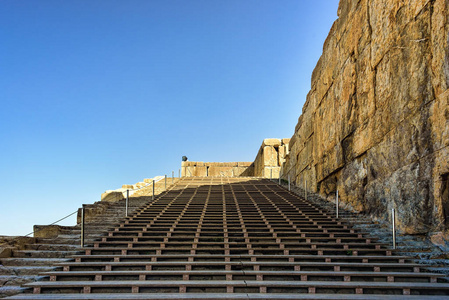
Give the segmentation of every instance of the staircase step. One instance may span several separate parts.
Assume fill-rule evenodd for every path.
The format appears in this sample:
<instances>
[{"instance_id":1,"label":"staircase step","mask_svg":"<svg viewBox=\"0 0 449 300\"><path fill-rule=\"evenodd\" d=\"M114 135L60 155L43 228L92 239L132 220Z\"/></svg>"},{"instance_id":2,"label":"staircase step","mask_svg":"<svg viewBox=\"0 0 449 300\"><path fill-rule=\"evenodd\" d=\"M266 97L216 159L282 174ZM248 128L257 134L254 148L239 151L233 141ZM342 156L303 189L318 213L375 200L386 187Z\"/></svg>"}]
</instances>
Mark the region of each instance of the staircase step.
<instances>
[{"instance_id":1,"label":"staircase step","mask_svg":"<svg viewBox=\"0 0 449 300\"><path fill-rule=\"evenodd\" d=\"M78 261L136 261L142 260L155 261L277 261L286 262L319 261L323 262L327 261L342 262L357 262L361 263L374 262L390 262L403 263L407 261L412 262L413 258L406 256L368 256L370 255L364 256L318 255L204 255L200 254L194 255L190 254L181 256L168 254L164 255L111 255L104 254L100 255L75 255L71 256Z\"/></svg>"},{"instance_id":2,"label":"staircase step","mask_svg":"<svg viewBox=\"0 0 449 300\"><path fill-rule=\"evenodd\" d=\"M12 258L4 258L0 259L1 264L5 266L48 266L53 264L65 262L69 262L70 260L71 259L63 258L18 258L14 257Z\"/></svg>"},{"instance_id":3,"label":"staircase step","mask_svg":"<svg viewBox=\"0 0 449 300\"><path fill-rule=\"evenodd\" d=\"M32 276L40 274L46 272L52 271L58 268L54 267L48 266L13 266L15 267L11 267L11 268L17 276L25 276L29 275Z\"/></svg>"},{"instance_id":4,"label":"staircase step","mask_svg":"<svg viewBox=\"0 0 449 300\"><path fill-rule=\"evenodd\" d=\"M48 288L66 289L70 288L82 290L86 293L86 288L91 290L96 288L109 289L129 289L130 294L132 289L153 288L157 289L168 288L172 288L180 291L184 289L187 293L191 290L211 288L211 293L218 289L227 289L231 286L233 290L240 289L246 293L254 293L256 289L264 289L266 293L275 292L277 290L285 292L299 293L299 289L304 289L303 293L314 293L316 288L330 291L337 288L353 289L355 294L363 294L363 290L382 290L384 294L394 294L397 290L402 294L410 295L410 291L417 292L435 291L440 295L449 295L449 284L439 283L393 282L344 282L322 281L235 281L231 280L217 281L144 281L140 280L138 281L72 281L68 282L62 281L51 281L31 283L26 284L25 286L39 289L43 293Z\"/></svg>"},{"instance_id":5,"label":"staircase step","mask_svg":"<svg viewBox=\"0 0 449 300\"><path fill-rule=\"evenodd\" d=\"M63 281L65 277L74 280L100 280L106 277L111 279L118 278L123 281L128 280L195 280L200 277L204 280L216 280L220 277L224 280L229 280L245 277L249 280L275 280L270 278L276 278L277 281L292 280L313 281L317 278L330 281L350 281L355 279L355 281L391 281L402 282L406 280L412 281L429 282L437 282L437 278L443 278L444 274L413 272L362 272L340 271L263 271L234 270L232 271L218 270L188 270L140 271L124 270L122 271L55 271L43 273L41 275L50 276L50 281ZM78 278L88 278L86 279L76 279Z\"/></svg>"},{"instance_id":6,"label":"staircase step","mask_svg":"<svg viewBox=\"0 0 449 300\"><path fill-rule=\"evenodd\" d=\"M180 299L197 300L243 300L254 299L263 300L267 299L280 300L304 299L311 300L395 300L399 299L397 295L372 295L364 294L362 295L352 294L293 294L273 293L268 295L265 293L179 293L152 294L151 293L133 294L125 294L121 293L109 294L100 293L96 294L23 294L14 296L8 299L23 300L27 300L31 299L36 300L176 300ZM406 295L406 299L427 300L437 300L449 299L447 296Z\"/></svg>"},{"instance_id":7,"label":"staircase step","mask_svg":"<svg viewBox=\"0 0 449 300\"><path fill-rule=\"evenodd\" d=\"M13 257L18 258L64 258L71 255L78 254L81 252L79 251L53 251L45 250L47 251L31 250L14 250L13 253Z\"/></svg>"},{"instance_id":8,"label":"staircase step","mask_svg":"<svg viewBox=\"0 0 449 300\"><path fill-rule=\"evenodd\" d=\"M30 275L21 276L13 275L9 276L1 275L0 278L0 286L16 286L44 279L45 278L44 276Z\"/></svg>"},{"instance_id":9,"label":"staircase step","mask_svg":"<svg viewBox=\"0 0 449 300\"><path fill-rule=\"evenodd\" d=\"M78 243L76 244L70 244L44 244L38 243L40 244L29 244L24 247L28 250L45 251L78 251L82 248L81 247Z\"/></svg>"},{"instance_id":10,"label":"staircase step","mask_svg":"<svg viewBox=\"0 0 449 300\"><path fill-rule=\"evenodd\" d=\"M402 255L371 235L369 226L352 227L350 220L354 220L355 214L342 214L338 220L334 214L303 199L268 180L244 178L184 178L170 190L146 202L128 217L124 218L124 200L103 210L105 203L97 211L104 211L85 227L87 242L85 247L79 248L79 225L63 237L52 239L40 239L25 250L13 252L20 256L72 255L72 260L27 262L27 258L4 262L17 266L4 267L4 282L38 279L35 272L40 270L40 281L25 284L34 294L16 295L12 299L267 299L449 299L449 284L445 280L446 274L431 273L426 265L416 263L411 255ZM28 275L29 279L10 276L9 272L20 275ZM434 268L443 266L434 264Z\"/></svg>"},{"instance_id":11,"label":"staircase step","mask_svg":"<svg viewBox=\"0 0 449 300\"><path fill-rule=\"evenodd\" d=\"M27 288L23 288L19 286L0 286L0 298L6 297L18 294L23 292L27 290Z\"/></svg>"}]
</instances>

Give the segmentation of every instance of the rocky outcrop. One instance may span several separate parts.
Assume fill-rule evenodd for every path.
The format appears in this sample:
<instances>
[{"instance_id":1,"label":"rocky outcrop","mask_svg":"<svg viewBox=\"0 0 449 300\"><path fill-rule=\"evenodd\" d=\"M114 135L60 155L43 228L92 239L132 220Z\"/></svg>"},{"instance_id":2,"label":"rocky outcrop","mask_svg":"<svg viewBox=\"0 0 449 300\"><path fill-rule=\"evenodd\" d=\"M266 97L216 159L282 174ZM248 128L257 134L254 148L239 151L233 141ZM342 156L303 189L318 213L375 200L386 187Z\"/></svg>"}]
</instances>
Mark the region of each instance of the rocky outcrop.
<instances>
[{"instance_id":1,"label":"rocky outcrop","mask_svg":"<svg viewBox=\"0 0 449 300\"><path fill-rule=\"evenodd\" d=\"M341 0L338 15L323 46L323 52L312 74L311 88L290 144L290 152L283 167L283 177L291 176L297 185L301 186L307 181L307 188L329 198L333 198L338 188L342 204L357 211L368 213L375 217L386 219L391 208L396 208L399 226L407 233L423 233L449 228L449 41L449 0L418 0L414 1L392 0Z\"/></svg>"}]
</instances>

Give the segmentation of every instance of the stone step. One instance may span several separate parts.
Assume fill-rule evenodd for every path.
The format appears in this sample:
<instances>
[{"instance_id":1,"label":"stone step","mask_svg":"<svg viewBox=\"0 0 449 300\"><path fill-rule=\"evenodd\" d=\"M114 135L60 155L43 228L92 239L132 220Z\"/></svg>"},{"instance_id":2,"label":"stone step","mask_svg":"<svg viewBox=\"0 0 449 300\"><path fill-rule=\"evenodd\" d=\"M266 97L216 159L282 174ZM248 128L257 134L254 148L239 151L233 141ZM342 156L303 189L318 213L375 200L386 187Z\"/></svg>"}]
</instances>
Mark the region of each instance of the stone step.
<instances>
[{"instance_id":1,"label":"stone step","mask_svg":"<svg viewBox=\"0 0 449 300\"><path fill-rule=\"evenodd\" d=\"M46 251L78 251L82 248L81 247L79 243L69 244L59 244L55 243L51 244L43 244L40 243L36 244L31 244L25 245L25 249L27 250Z\"/></svg>"},{"instance_id":2,"label":"stone step","mask_svg":"<svg viewBox=\"0 0 449 300\"><path fill-rule=\"evenodd\" d=\"M6 297L22 293L27 290L27 288L23 288L19 286L0 286L0 298Z\"/></svg>"},{"instance_id":3,"label":"stone step","mask_svg":"<svg viewBox=\"0 0 449 300\"><path fill-rule=\"evenodd\" d=\"M3 266L1 260L0 262L0 276L11 275L15 275L15 273L10 268Z\"/></svg>"},{"instance_id":4,"label":"stone step","mask_svg":"<svg viewBox=\"0 0 449 300\"><path fill-rule=\"evenodd\" d=\"M78 251L66 251L58 250L54 251L46 250L14 250L13 253L13 257L18 258L64 258L68 256L78 254L82 252Z\"/></svg>"},{"instance_id":5,"label":"stone step","mask_svg":"<svg viewBox=\"0 0 449 300\"><path fill-rule=\"evenodd\" d=\"M36 240L36 244L51 244L70 245L74 245L76 246L80 244L80 235L81 231L77 231L79 232L76 232L72 235L65 235L61 236L60 234L57 238L37 238ZM104 233L91 233L85 235L85 239L90 239L94 240L94 239L103 237Z\"/></svg>"},{"instance_id":6,"label":"stone step","mask_svg":"<svg viewBox=\"0 0 449 300\"><path fill-rule=\"evenodd\" d=\"M58 263L67 262L71 261L71 259L63 258L20 258L14 257L12 258L4 258L0 259L0 263L4 266L8 267L11 266L47 266L52 265Z\"/></svg>"},{"instance_id":7,"label":"stone step","mask_svg":"<svg viewBox=\"0 0 449 300\"><path fill-rule=\"evenodd\" d=\"M29 276L27 275L35 276L45 272L53 271L58 269L57 267L45 266L11 266L10 269L18 276Z\"/></svg>"},{"instance_id":8,"label":"stone step","mask_svg":"<svg viewBox=\"0 0 449 300\"><path fill-rule=\"evenodd\" d=\"M12 275L8 276L4 275L0 275L0 286L17 286L32 282L46 278L47 277L35 275L28 275L22 276Z\"/></svg>"}]
</instances>

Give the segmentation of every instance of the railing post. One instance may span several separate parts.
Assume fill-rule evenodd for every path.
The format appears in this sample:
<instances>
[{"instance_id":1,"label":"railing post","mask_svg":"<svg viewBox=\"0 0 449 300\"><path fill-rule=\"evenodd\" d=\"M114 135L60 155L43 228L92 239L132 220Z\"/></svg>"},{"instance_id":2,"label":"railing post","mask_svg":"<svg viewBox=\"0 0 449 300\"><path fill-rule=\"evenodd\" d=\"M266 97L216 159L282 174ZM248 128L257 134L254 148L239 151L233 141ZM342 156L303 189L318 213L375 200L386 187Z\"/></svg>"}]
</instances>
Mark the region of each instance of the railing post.
<instances>
[{"instance_id":1,"label":"railing post","mask_svg":"<svg viewBox=\"0 0 449 300\"><path fill-rule=\"evenodd\" d=\"M167 188L167 175L165 175L165 191Z\"/></svg>"},{"instance_id":2,"label":"railing post","mask_svg":"<svg viewBox=\"0 0 449 300\"><path fill-rule=\"evenodd\" d=\"M83 203L81 210L81 230L80 241L81 247L84 247L84 234L85 212L84 205Z\"/></svg>"},{"instance_id":3,"label":"railing post","mask_svg":"<svg viewBox=\"0 0 449 300\"><path fill-rule=\"evenodd\" d=\"M126 196L125 212L126 217L128 217L128 213L129 199L129 189L127 189Z\"/></svg>"},{"instance_id":4,"label":"railing post","mask_svg":"<svg viewBox=\"0 0 449 300\"><path fill-rule=\"evenodd\" d=\"M337 188L336 195L336 218L339 218L339 195L338 190Z\"/></svg>"},{"instance_id":5,"label":"railing post","mask_svg":"<svg viewBox=\"0 0 449 300\"><path fill-rule=\"evenodd\" d=\"M152 200L156 199L155 198L155 180L153 180L153 189Z\"/></svg>"},{"instance_id":6,"label":"railing post","mask_svg":"<svg viewBox=\"0 0 449 300\"><path fill-rule=\"evenodd\" d=\"M307 199L307 181L305 178L304 184L305 198L306 201Z\"/></svg>"},{"instance_id":7,"label":"railing post","mask_svg":"<svg viewBox=\"0 0 449 300\"><path fill-rule=\"evenodd\" d=\"M174 171L172 171L172 185L174 182Z\"/></svg>"},{"instance_id":8,"label":"railing post","mask_svg":"<svg viewBox=\"0 0 449 300\"><path fill-rule=\"evenodd\" d=\"M179 168L178 170L178 177L180 180L181 176L181 172Z\"/></svg>"},{"instance_id":9,"label":"railing post","mask_svg":"<svg viewBox=\"0 0 449 300\"><path fill-rule=\"evenodd\" d=\"M392 229L393 245L393 249L396 249L396 237L395 222L396 224L395 219L395 210L396 209L392 208L392 212L391 216L392 220Z\"/></svg>"},{"instance_id":10,"label":"railing post","mask_svg":"<svg viewBox=\"0 0 449 300\"><path fill-rule=\"evenodd\" d=\"M290 191L291 190L290 179L290 175L288 175L288 190Z\"/></svg>"},{"instance_id":11,"label":"railing post","mask_svg":"<svg viewBox=\"0 0 449 300\"><path fill-rule=\"evenodd\" d=\"M280 186L281 184L281 176L279 174L278 183Z\"/></svg>"},{"instance_id":12,"label":"railing post","mask_svg":"<svg viewBox=\"0 0 449 300\"><path fill-rule=\"evenodd\" d=\"M272 180L272 169L270 169L270 180Z\"/></svg>"}]
</instances>

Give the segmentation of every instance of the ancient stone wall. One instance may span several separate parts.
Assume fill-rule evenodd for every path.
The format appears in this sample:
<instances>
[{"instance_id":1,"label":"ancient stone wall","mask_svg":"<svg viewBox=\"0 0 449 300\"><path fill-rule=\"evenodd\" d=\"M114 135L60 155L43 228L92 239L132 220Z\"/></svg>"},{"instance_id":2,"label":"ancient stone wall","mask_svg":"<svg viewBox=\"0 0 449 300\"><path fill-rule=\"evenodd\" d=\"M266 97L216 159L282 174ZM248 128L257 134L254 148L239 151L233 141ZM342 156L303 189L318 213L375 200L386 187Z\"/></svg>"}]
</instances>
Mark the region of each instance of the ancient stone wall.
<instances>
[{"instance_id":1,"label":"ancient stone wall","mask_svg":"<svg viewBox=\"0 0 449 300\"><path fill-rule=\"evenodd\" d=\"M182 163L181 172L181 176L184 177L198 176L202 177L213 176L220 176L224 177L227 176L231 177L242 176L254 176L254 168L252 162L200 162L186 161Z\"/></svg>"},{"instance_id":2,"label":"ancient stone wall","mask_svg":"<svg viewBox=\"0 0 449 300\"><path fill-rule=\"evenodd\" d=\"M291 139L264 139L264 140L257 154L254 162L202 162L188 161L182 162L181 175L183 177L187 177L198 176L202 177L213 176L233 177L246 176L253 177L251 176L270 178L279 178L280 169L282 164L285 160L285 154L288 153L288 144Z\"/></svg>"},{"instance_id":3,"label":"ancient stone wall","mask_svg":"<svg viewBox=\"0 0 449 300\"><path fill-rule=\"evenodd\" d=\"M279 175L282 163L284 163L286 153L288 153L288 144L291 139L264 139L264 140L259 150L254 162L254 176L268 178L279 178Z\"/></svg>"},{"instance_id":4,"label":"ancient stone wall","mask_svg":"<svg viewBox=\"0 0 449 300\"><path fill-rule=\"evenodd\" d=\"M397 210L399 226L408 233L428 232L449 227L449 64L448 33L449 0L341 0L338 15L323 46L323 52L312 74L311 87L290 144L290 152L285 163L282 176L286 178L288 173L300 187L307 180L307 188L333 199L337 187L344 205L380 218L388 218L391 207Z\"/></svg>"}]
</instances>

